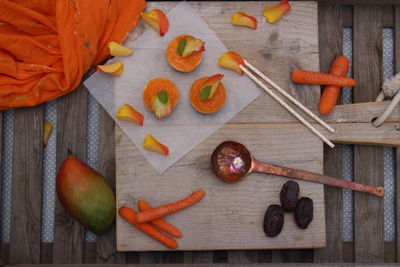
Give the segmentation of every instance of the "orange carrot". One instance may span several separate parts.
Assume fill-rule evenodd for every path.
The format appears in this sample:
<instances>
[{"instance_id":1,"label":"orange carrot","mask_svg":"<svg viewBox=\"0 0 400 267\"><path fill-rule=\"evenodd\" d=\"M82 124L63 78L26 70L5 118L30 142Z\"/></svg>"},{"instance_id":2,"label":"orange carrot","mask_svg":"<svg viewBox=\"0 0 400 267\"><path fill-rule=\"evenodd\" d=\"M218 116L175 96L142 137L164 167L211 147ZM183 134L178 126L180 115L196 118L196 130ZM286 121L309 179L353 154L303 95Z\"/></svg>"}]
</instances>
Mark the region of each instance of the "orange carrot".
<instances>
[{"instance_id":1,"label":"orange carrot","mask_svg":"<svg viewBox=\"0 0 400 267\"><path fill-rule=\"evenodd\" d=\"M303 70L294 70L292 73L292 81L298 83L308 84L325 85L333 85L341 87L344 87L349 86L349 87L353 86L357 83L354 79L345 77L339 77L329 74L322 73Z\"/></svg>"},{"instance_id":2,"label":"orange carrot","mask_svg":"<svg viewBox=\"0 0 400 267\"><path fill-rule=\"evenodd\" d=\"M182 237L182 234L180 230L173 225L161 218L153 220L150 223L156 226L161 230L177 238ZM144 211L152 209L151 205L145 201L141 200L139 200L137 204L138 207L140 211Z\"/></svg>"},{"instance_id":3,"label":"orange carrot","mask_svg":"<svg viewBox=\"0 0 400 267\"><path fill-rule=\"evenodd\" d=\"M178 247L178 243L172 238L164 234L155 228L155 227L148 223L137 223L135 219L137 215L137 213L132 209L128 207L124 206L123 206L119 208L118 213L121 217L141 231L149 236L170 248L175 249Z\"/></svg>"},{"instance_id":4,"label":"orange carrot","mask_svg":"<svg viewBox=\"0 0 400 267\"><path fill-rule=\"evenodd\" d=\"M322 94L320 100L319 110L321 114L326 115L330 113L336 104L337 100L340 94L341 87L333 85L327 85L324 89ZM350 62L345 56L340 56L334 60L331 66L329 74L340 77L345 77L348 71Z\"/></svg>"},{"instance_id":5,"label":"orange carrot","mask_svg":"<svg viewBox=\"0 0 400 267\"><path fill-rule=\"evenodd\" d=\"M199 190L194 192L193 192L190 196L177 202L172 203L168 204L162 206L138 213L136 217L136 222L141 223L152 221L155 219L160 218L188 207L198 202L205 196L205 192L203 190Z\"/></svg>"}]
</instances>

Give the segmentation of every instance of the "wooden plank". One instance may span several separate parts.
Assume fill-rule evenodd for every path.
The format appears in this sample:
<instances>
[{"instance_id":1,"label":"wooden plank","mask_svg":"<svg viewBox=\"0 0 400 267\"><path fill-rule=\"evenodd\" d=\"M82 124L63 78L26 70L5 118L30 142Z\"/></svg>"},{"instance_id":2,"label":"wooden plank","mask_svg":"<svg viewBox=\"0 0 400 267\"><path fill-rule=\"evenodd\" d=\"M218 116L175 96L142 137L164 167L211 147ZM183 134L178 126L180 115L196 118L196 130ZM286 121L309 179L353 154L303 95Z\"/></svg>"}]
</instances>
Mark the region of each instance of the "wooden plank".
<instances>
[{"instance_id":1,"label":"wooden plank","mask_svg":"<svg viewBox=\"0 0 400 267\"><path fill-rule=\"evenodd\" d=\"M213 252L211 251L185 251L184 254L184 263L189 264L200 263L205 264L209 264L213 263Z\"/></svg>"},{"instance_id":2,"label":"wooden plank","mask_svg":"<svg viewBox=\"0 0 400 267\"><path fill-rule=\"evenodd\" d=\"M67 150L69 149L80 159L84 161L86 157L86 131L87 109L87 90L81 85L73 92L59 99L58 103L57 120L57 149L56 164L58 169L61 164L67 157ZM54 228L53 257L53 263L82 263L83 259L83 229L80 224L73 220L63 208L56 197Z\"/></svg>"},{"instance_id":3,"label":"wooden plank","mask_svg":"<svg viewBox=\"0 0 400 267\"><path fill-rule=\"evenodd\" d=\"M330 66L334 59L342 54L343 38L343 10L342 6L322 5L319 8L319 33L320 55L320 69L324 72L329 72ZM326 230L327 246L326 248L314 250L314 262L343 262L343 254L341 229L342 221L342 189L325 186L325 205L327 212L325 213L326 219L326 224L329 225ZM324 145L324 174L335 177L342 177L342 158L343 146L337 145L333 150Z\"/></svg>"},{"instance_id":4,"label":"wooden plank","mask_svg":"<svg viewBox=\"0 0 400 267\"><path fill-rule=\"evenodd\" d=\"M354 243L352 242L343 242L342 246L343 248L343 262L350 263L350 262L354 262Z\"/></svg>"},{"instance_id":5,"label":"wooden plank","mask_svg":"<svg viewBox=\"0 0 400 267\"><path fill-rule=\"evenodd\" d=\"M229 138L245 143L258 152L260 159L311 170L322 172L322 143L305 128L296 123L286 125L277 123L264 126L262 117L247 124L256 105L258 114L263 113L274 101L264 93L248 107L241 112L234 124L225 125L191 152L160 176L152 168L126 137L117 131L116 155L117 165L117 190L118 204L134 206L137 199L150 199L155 205L175 200L189 192L201 187L207 189L207 197L194 207L185 211L185 221L180 221L181 214L174 214L167 217L184 232L183 238L179 240L180 249L187 250L234 249L244 248L253 249L280 247L285 248L304 247L304 243L311 242L308 247L324 246L325 223L321 222L324 218L324 206L316 203L323 203L323 187L314 183L301 186L305 194L311 194L314 200L316 210L313 225L309 230L301 231L295 226L292 213L288 215L287 231L282 231L278 238L270 239L266 238L261 226L263 215L268 204L279 202L279 191L284 180L277 178L275 186L267 179L254 180L258 175L254 175L246 182L228 186L215 179L209 169L209 156L217 144ZM296 67L301 67L319 70L317 30L317 7L315 2L295 2L290 19L281 22L279 27L265 27L261 38L243 40L243 32L227 31L226 27L232 12L239 10L252 14L266 6L264 2L231 3L211 2L192 4L195 9L217 34L228 48L245 55L248 60L274 78L277 82L287 86L292 94L309 106L314 106L318 103L319 87L309 86L295 89L288 79L290 70ZM117 249L121 251L166 250L163 246L151 241L144 235L138 233L117 217ZM172 3L151 3L150 8L161 8L165 11L172 7ZM289 144L295 139L303 139L302 145ZM262 147L271 151L261 151ZM281 64L274 64L278 59ZM285 136L289 131L292 136ZM212 221L213 228L208 227ZM263 183L269 183L264 188ZM198 216L203 213L208 216ZM307 231L313 232L307 236ZM299 239L294 238L298 233ZM253 49L247 49L251 45Z\"/></svg>"},{"instance_id":6,"label":"wooden plank","mask_svg":"<svg viewBox=\"0 0 400 267\"><path fill-rule=\"evenodd\" d=\"M354 43L354 76L358 83L354 90L354 102L364 102L373 101L378 94L382 79L382 12L381 7L354 6ZM384 262L383 202L383 198L379 198L369 195L356 192L354 195L354 226L355 262ZM366 146L354 146L354 178L355 182L377 185L383 185L383 149L378 147Z\"/></svg>"},{"instance_id":7,"label":"wooden plank","mask_svg":"<svg viewBox=\"0 0 400 267\"><path fill-rule=\"evenodd\" d=\"M318 0L318 3L321 5L367 5L381 5L379 6L388 5L394 5L398 4L398 0L361 0L363 1L355 0Z\"/></svg>"},{"instance_id":8,"label":"wooden plank","mask_svg":"<svg viewBox=\"0 0 400 267\"><path fill-rule=\"evenodd\" d=\"M5 265L9 263L9 243L0 243L0 266L1 266Z\"/></svg>"},{"instance_id":9,"label":"wooden plank","mask_svg":"<svg viewBox=\"0 0 400 267\"><path fill-rule=\"evenodd\" d=\"M264 160L297 168L318 171L322 171L321 164L322 157L318 153L318 147L308 145L311 139L315 141L314 137L307 134L307 129L290 125L275 126L274 131L277 133L290 132L304 141L297 145L298 153L294 151L289 141L293 137L286 135L287 139L265 138L265 134L270 129L268 125L251 125L251 139L243 135L243 130L249 125L234 125L230 124L222 127L215 133L163 174L163 179L149 179L150 185L140 184L140 179L129 179L130 176L138 177L139 172L147 177L157 177L155 172L137 150L132 149L133 145L127 137L117 132L120 144L117 148L117 154L119 165L117 169L117 179L122 179L117 185L117 195L124 196L120 198L119 205L133 206L137 199L151 199L158 205L179 198L185 193L176 194L173 189L179 185L182 192L190 192L197 189L199 185L186 182L181 182L190 178L186 173L193 173L192 177L195 181L207 179L209 184L206 188L202 182L202 187L207 190L207 197L194 207L185 211L185 222L180 221L182 213L168 216L170 222L178 226L183 231L184 235L179 241L181 247L189 249L195 245L198 250L210 250L210 240L219 240L221 247L235 249L234 245L242 242L248 249L260 247L275 248L281 246L287 248L293 248L305 243L314 243L313 247L321 246L325 242L324 227L323 194L321 185L299 181L303 196L310 196L314 199L315 216L313 222L307 230L301 230L295 225L292 214L287 214L284 229L280 235L272 240L265 237L260 223L268 203L279 203L279 190L286 179L258 174L253 174L247 180L235 185L228 186L217 179L209 172L209 156L215 147L228 136L232 139L246 144L256 157ZM139 250L164 250L163 246L153 242L146 236L135 231L120 219L118 227L124 235L117 235L118 251ZM218 221L220 225L232 225L222 233L215 230L215 224L210 228L210 221ZM128 167L134 161L139 167L135 173L122 171ZM162 194L155 194L151 189L155 184L159 187L164 189ZM235 196L235 206L229 205L232 196ZM251 243L247 239L248 233L253 233ZM208 205L212 205L217 208L217 212L213 212ZM252 203L252 208L245 207L247 203ZM197 216L205 211L208 216ZM140 192L134 190L141 187ZM238 214L243 219L238 220ZM234 237L228 240L226 236ZM121 130L116 126L117 131ZM300 155L303 159L299 160Z\"/></svg>"},{"instance_id":10,"label":"wooden plank","mask_svg":"<svg viewBox=\"0 0 400 267\"><path fill-rule=\"evenodd\" d=\"M43 105L32 108L26 108L16 109L14 113L13 148L12 187L12 199L10 241L10 264L27 263L36 264L40 262L40 241L41 219L41 195L42 173L43 137L44 109Z\"/></svg>"},{"instance_id":11,"label":"wooden plank","mask_svg":"<svg viewBox=\"0 0 400 267\"><path fill-rule=\"evenodd\" d=\"M392 263L396 262L397 258L396 251L396 242L385 242L384 245L384 254L385 252L384 258L384 262L387 263Z\"/></svg>"},{"instance_id":12,"label":"wooden plank","mask_svg":"<svg viewBox=\"0 0 400 267\"><path fill-rule=\"evenodd\" d=\"M98 166L97 170L104 176L115 191L115 145L114 122L113 120L104 109L100 107L99 110L99 137ZM115 223L112 228L107 233L97 236L97 263L105 263L109 264L114 263L125 263L126 261L125 254L121 253L117 253L115 245L116 243L116 234Z\"/></svg>"},{"instance_id":13,"label":"wooden plank","mask_svg":"<svg viewBox=\"0 0 400 267\"><path fill-rule=\"evenodd\" d=\"M396 209L396 236L397 262L400 262L400 205L400 151L400 147L397 147L396 150L396 204L397 202ZM395 20L394 37L395 67L396 73L400 71L400 5L395 6Z\"/></svg>"},{"instance_id":14,"label":"wooden plank","mask_svg":"<svg viewBox=\"0 0 400 267\"><path fill-rule=\"evenodd\" d=\"M84 251L83 262L86 264L96 263L97 257L97 246L95 242L84 242Z\"/></svg>"},{"instance_id":15,"label":"wooden plank","mask_svg":"<svg viewBox=\"0 0 400 267\"><path fill-rule=\"evenodd\" d=\"M43 264L50 264L52 263L53 245L52 243L41 243L40 246L40 263Z\"/></svg>"}]
</instances>

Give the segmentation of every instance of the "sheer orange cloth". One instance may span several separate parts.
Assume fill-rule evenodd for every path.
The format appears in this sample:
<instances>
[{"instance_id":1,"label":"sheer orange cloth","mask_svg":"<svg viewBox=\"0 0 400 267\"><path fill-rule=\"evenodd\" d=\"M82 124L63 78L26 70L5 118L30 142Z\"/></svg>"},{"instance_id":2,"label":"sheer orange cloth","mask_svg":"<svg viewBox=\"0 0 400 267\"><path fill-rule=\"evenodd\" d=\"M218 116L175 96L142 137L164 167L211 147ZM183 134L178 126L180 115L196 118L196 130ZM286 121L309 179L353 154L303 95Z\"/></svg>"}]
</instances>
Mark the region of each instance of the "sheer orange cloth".
<instances>
[{"instance_id":1,"label":"sheer orange cloth","mask_svg":"<svg viewBox=\"0 0 400 267\"><path fill-rule=\"evenodd\" d=\"M33 106L61 96L75 89L81 81L82 77L90 67L97 64L109 56L107 45L109 41L121 42L126 38L129 31L136 26L145 7L145 0L15 0L11 1L0 0L0 109Z\"/></svg>"}]
</instances>

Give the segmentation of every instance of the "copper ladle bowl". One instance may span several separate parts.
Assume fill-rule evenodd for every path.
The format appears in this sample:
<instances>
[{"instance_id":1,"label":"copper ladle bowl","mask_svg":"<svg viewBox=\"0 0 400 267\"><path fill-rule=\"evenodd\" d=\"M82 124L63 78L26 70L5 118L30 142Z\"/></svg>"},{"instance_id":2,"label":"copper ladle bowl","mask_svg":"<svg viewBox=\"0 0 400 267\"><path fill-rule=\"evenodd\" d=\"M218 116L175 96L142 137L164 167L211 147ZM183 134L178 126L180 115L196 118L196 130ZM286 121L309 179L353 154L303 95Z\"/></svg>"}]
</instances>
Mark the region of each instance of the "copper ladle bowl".
<instances>
[{"instance_id":1,"label":"copper ladle bowl","mask_svg":"<svg viewBox=\"0 0 400 267\"><path fill-rule=\"evenodd\" d=\"M211 160L212 168L217 177L226 182L236 182L244 178L249 174L253 172L271 174L328 185L338 187L345 188L357 191L369 193L380 197L384 196L384 188L375 186L360 184L316 173L274 165L259 161L253 158L248 149L242 144L232 141L225 141L216 147L211 156Z\"/></svg>"}]
</instances>

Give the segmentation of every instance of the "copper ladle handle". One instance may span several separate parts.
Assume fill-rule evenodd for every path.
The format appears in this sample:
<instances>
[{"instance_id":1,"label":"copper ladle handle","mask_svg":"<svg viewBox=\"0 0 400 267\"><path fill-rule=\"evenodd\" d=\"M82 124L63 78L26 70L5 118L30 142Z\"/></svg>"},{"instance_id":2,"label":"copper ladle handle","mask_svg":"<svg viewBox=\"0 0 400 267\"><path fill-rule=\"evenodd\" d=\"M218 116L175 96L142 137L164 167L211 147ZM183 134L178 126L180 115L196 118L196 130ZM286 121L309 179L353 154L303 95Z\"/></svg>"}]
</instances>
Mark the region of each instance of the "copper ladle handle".
<instances>
[{"instance_id":1,"label":"copper ladle handle","mask_svg":"<svg viewBox=\"0 0 400 267\"><path fill-rule=\"evenodd\" d=\"M320 174L297 169L274 165L254 160L253 159L253 164L252 171L255 172L273 174L292 178L307 181L348 189L372 194L380 197L384 197L384 188L382 187L360 184Z\"/></svg>"}]
</instances>

